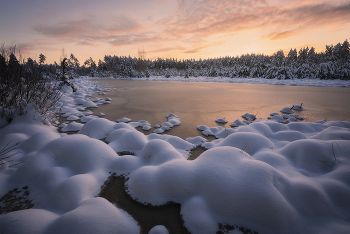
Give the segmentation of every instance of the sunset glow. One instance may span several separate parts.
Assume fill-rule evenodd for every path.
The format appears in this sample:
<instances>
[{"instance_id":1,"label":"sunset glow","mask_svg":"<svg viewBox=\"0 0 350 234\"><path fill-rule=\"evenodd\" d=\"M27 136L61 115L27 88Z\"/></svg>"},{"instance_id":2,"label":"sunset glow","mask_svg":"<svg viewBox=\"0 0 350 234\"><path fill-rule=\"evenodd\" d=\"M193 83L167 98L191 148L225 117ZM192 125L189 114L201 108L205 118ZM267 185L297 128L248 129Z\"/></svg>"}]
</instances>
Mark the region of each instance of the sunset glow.
<instances>
[{"instance_id":1,"label":"sunset glow","mask_svg":"<svg viewBox=\"0 0 350 234\"><path fill-rule=\"evenodd\" d=\"M281 49L287 52L292 48L315 47L317 51L323 51L326 45L335 44L349 38L350 32L350 0L321 1L311 0L268 0L264 1L254 0L243 1L223 0L132 0L128 1L116 0L86 1L80 0L70 1L32 0L34 1L19 0L17 1L2 1L0 11L0 43L5 43L5 46L16 46L22 55L36 59L41 52L45 55L49 64L59 60L63 47L68 55L72 52L82 62L91 57L96 61L103 59L104 55L130 56L137 57L138 49L145 49L147 59L166 58L173 58L182 59L193 58L197 59L239 55L249 53L258 53L271 54Z\"/></svg>"}]
</instances>

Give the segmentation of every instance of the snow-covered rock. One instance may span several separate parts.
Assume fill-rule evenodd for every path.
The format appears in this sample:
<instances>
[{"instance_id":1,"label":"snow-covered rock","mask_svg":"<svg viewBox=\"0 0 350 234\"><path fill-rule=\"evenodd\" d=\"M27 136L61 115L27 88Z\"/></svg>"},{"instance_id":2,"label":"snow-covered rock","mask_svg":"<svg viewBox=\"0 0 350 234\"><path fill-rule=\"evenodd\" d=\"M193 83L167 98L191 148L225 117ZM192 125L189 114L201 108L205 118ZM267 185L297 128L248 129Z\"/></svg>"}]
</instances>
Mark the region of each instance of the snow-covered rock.
<instances>
[{"instance_id":1,"label":"snow-covered rock","mask_svg":"<svg viewBox=\"0 0 350 234\"><path fill-rule=\"evenodd\" d=\"M126 117L124 117L122 118L117 120L117 122L122 122L126 123L131 121L131 119Z\"/></svg>"},{"instance_id":2,"label":"snow-covered rock","mask_svg":"<svg viewBox=\"0 0 350 234\"><path fill-rule=\"evenodd\" d=\"M285 107L283 108L279 111L285 114L291 114L295 112L291 109L293 108L287 107Z\"/></svg>"},{"instance_id":3,"label":"snow-covered rock","mask_svg":"<svg viewBox=\"0 0 350 234\"><path fill-rule=\"evenodd\" d=\"M216 119L215 122L219 123L223 123L222 124L229 122L224 118L218 118L220 119Z\"/></svg>"}]
</instances>

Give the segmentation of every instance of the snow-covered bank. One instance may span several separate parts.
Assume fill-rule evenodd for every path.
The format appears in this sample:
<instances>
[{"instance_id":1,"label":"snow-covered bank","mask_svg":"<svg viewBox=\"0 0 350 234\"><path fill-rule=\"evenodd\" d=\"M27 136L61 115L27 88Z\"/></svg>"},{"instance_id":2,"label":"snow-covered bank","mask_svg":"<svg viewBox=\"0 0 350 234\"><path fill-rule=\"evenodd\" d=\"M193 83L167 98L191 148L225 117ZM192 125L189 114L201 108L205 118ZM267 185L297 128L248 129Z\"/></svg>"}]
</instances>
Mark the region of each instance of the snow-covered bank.
<instances>
[{"instance_id":1,"label":"snow-covered bank","mask_svg":"<svg viewBox=\"0 0 350 234\"><path fill-rule=\"evenodd\" d=\"M193 77L185 78L180 76L167 78L163 76L152 76L148 78L142 77L144 78L118 78L116 79L134 80L138 80L161 81L173 81L196 82L212 82L235 83L240 83L263 84L282 85L301 86L309 86L332 87L350 87L350 80L332 80L310 79L290 79L282 80L276 79L254 78L241 78L219 77ZM87 77L90 79L106 79L106 77L101 78L97 77ZM114 79L113 77L109 79Z\"/></svg>"},{"instance_id":2,"label":"snow-covered bank","mask_svg":"<svg viewBox=\"0 0 350 234\"><path fill-rule=\"evenodd\" d=\"M170 201L180 203L184 224L191 233L215 233L219 228L219 224L243 227L262 233L349 233L350 229L350 143L350 123L338 121L319 123L291 122L287 124L269 120L260 120L233 128L216 128L211 130L217 139L211 142L200 136L185 140L175 136L154 133L146 135L134 127L150 126L145 120L131 123L116 122L94 116L85 108L97 105L108 105L108 100L90 99L93 92L115 92L86 79L77 79L74 84L80 89L75 94L67 88L61 101L61 113L72 121L59 127L80 132L72 135L58 132L56 127L43 125L30 109L26 115L17 117L11 124L0 130L0 151L1 164L0 177L0 231L4 233L140 233L140 228L134 218L105 199L97 196L104 182L111 173L128 176L127 192L140 202L159 206ZM187 160L190 149L200 145L208 150L193 161ZM16 206L19 210L11 212L11 197L25 194ZM169 115L167 121L173 125L180 124L181 116ZM157 226L149 233L168 233L163 226ZM211 127L202 126L201 130L205 131ZM75 122L88 117L88 121ZM8 148L17 143L14 148Z\"/></svg>"}]
</instances>

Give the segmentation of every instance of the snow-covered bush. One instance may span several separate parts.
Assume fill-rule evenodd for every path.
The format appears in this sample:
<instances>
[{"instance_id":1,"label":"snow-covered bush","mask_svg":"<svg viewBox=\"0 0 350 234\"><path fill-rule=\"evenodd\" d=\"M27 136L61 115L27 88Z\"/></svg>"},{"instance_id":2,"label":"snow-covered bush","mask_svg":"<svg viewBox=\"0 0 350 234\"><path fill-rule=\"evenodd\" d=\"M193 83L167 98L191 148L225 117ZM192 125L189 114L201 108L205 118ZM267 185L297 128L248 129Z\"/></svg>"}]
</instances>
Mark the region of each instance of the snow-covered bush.
<instances>
[{"instance_id":1,"label":"snow-covered bush","mask_svg":"<svg viewBox=\"0 0 350 234\"><path fill-rule=\"evenodd\" d=\"M53 110L61 95L57 81L50 76L44 75L45 72L42 66L38 64L30 58L28 58L27 62L20 63L15 56L15 49L5 50L3 47L0 52L0 118L6 119L7 122L11 122L15 114L21 115L26 113L28 105L31 103L35 111L43 117L43 121L50 120L55 120L55 116Z\"/></svg>"}]
</instances>

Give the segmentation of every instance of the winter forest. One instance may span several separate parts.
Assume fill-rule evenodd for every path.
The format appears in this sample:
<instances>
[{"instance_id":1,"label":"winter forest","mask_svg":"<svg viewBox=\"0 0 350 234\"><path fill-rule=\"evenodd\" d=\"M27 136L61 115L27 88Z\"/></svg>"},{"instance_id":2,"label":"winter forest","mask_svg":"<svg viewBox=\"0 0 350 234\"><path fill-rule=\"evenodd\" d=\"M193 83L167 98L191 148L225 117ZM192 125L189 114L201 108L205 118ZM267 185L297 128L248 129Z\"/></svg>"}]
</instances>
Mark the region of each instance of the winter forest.
<instances>
[{"instance_id":1,"label":"winter forest","mask_svg":"<svg viewBox=\"0 0 350 234\"><path fill-rule=\"evenodd\" d=\"M103 60L99 60L97 64L91 58L85 61L82 67L72 53L67 63L71 74L118 78L123 77L139 77L162 76L169 77L173 76L192 77L204 76L211 77L239 77L243 78L248 77L257 77L269 79L301 79L305 78L334 79L350 79L350 49L348 39L343 42L336 45L327 45L324 52L317 53L313 47L309 48L291 49L286 56L284 51L280 50L276 52L271 56L262 54L249 54L233 57L228 56L219 58L197 60L193 59L183 60L159 58L155 60L145 60L145 51L139 51L139 58L131 57L106 55Z\"/></svg>"},{"instance_id":2,"label":"winter forest","mask_svg":"<svg viewBox=\"0 0 350 234\"><path fill-rule=\"evenodd\" d=\"M326 45L324 52L316 52L314 47L310 48L306 47L299 49L290 49L287 55L282 49L271 55L257 54L246 54L234 57L226 56L226 57L202 59L197 60L193 59L181 60L170 58L166 59L160 58L153 60L146 59L146 52L138 50L138 58L127 56L105 55L103 60L95 61L90 57L83 64L71 53L69 57L63 53L60 63L45 65L45 56L41 53L37 61L30 58L23 59L22 63L32 66L34 64L43 65L45 71L49 74L54 74L58 77L62 77L62 72L69 77L83 76L120 78L127 77L139 77L162 76L166 77L181 76L186 78L191 77L222 77L255 78L278 79L282 80L289 79L302 79L306 78L313 79L317 78L322 79L335 79L350 80L350 47L347 38L343 43L339 43L335 45ZM14 55L14 48L6 52L17 60ZM5 56L0 56L5 63Z\"/></svg>"},{"instance_id":3,"label":"winter forest","mask_svg":"<svg viewBox=\"0 0 350 234\"><path fill-rule=\"evenodd\" d=\"M316 78L323 79L350 79L350 50L349 43L346 39L342 44L332 45L327 45L325 51L320 53L315 52L314 48L302 48L298 51L295 49L291 49L286 56L283 50L279 50L270 56L262 54L247 54L235 57L226 57L210 59L189 60L163 59L159 58L153 61L143 59L144 52L139 52L139 58L123 57L105 55L103 62L100 59L97 66L91 59L83 64L89 66L88 70L92 76L112 76L116 78L121 77L138 77L161 76L169 77L173 76L194 77L202 76L213 77L249 77L253 78L257 77L269 79L299 79L308 78L312 79ZM75 68L86 74L86 67L80 67L76 66ZM69 62L73 65L75 63Z\"/></svg>"}]
</instances>

